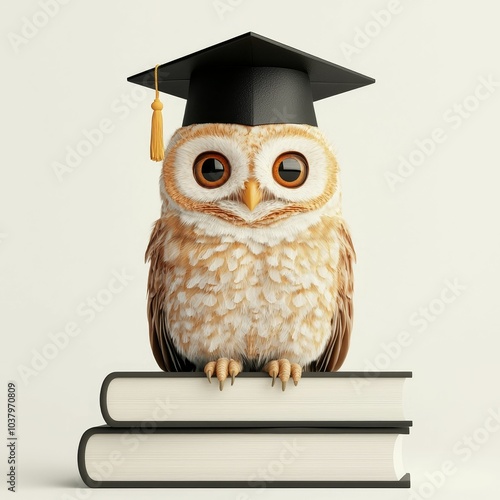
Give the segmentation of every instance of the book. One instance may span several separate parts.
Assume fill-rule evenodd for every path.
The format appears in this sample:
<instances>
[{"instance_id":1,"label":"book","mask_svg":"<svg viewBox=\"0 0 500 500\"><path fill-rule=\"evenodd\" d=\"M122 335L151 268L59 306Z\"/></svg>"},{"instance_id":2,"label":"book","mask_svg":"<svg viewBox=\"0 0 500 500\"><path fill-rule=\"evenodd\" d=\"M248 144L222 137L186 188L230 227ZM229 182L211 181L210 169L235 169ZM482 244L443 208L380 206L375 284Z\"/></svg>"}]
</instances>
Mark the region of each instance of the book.
<instances>
[{"instance_id":1,"label":"book","mask_svg":"<svg viewBox=\"0 0 500 500\"><path fill-rule=\"evenodd\" d=\"M155 427L147 429L133 428L127 429L103 426L87 429L80 442L78 452L78 464L81 476L88 487L239 487L243 488L288 487L369 487L398 488L410 486L410 476L404 472L401 450L401 436L409 432L409 428L334 428L328 427L306 428L169 428Z\"/></svg>"},{"instance_id":2,"label":"book","mask_svg":"<svg viewBox=\"0 0 500 500\"><path fill-rule=\"evenodd\" d=\"M228 383L220 392L216 378L210 385L203 372L166 373L162 372L115 372L107 376L102 385L100 397L101 410L106 424L115 427L135 427L150 421L165 427L284 427L289 426L300 427L323 426L348 427L407 427L412 425L411 421L405 419L403 405L403 388L405 380L412 376L411 372L306 372L296 387L290 380L287 389L283 392L279 381L272 388L270 376L261 372L244 372L238 375L233 386Z\"/></svg>"}]
</instances>

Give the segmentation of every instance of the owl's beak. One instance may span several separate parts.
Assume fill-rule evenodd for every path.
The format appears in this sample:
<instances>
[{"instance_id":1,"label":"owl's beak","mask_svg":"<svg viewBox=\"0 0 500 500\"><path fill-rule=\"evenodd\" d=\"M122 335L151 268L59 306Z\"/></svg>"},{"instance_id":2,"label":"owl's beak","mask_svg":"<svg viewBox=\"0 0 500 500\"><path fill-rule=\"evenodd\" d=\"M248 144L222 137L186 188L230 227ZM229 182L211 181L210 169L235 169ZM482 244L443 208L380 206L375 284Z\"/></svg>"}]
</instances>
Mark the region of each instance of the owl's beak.
<instances>
[{"instance_id":1,"label":"owl's beak","mask_svg":"<svg viewBox=\"0 0 500 500\"><path fill-rule=\"evenodd\" d=\"M245 186L242 197L243 201L250 211L253 211L256 205L260 202L262 198L262 194L257 181L252 179L245 182Z\"/></svg>"}]
</instances>

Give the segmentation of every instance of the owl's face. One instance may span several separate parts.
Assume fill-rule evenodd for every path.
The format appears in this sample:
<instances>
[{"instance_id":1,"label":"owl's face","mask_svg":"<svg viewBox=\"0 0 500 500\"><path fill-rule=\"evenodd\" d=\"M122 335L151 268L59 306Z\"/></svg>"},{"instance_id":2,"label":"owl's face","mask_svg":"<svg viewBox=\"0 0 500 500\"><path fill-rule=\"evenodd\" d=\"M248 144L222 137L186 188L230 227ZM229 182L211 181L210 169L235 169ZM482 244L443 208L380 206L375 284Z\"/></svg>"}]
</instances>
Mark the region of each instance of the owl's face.
<instances>
[{"instance_id":1,"label":"owl's face","mask_svg":"<svg viewBox=\"0 0 500 500\"><path fill-rule=\"evenodd\" d=\"M162 196L167 205L188 216L203 214L236 226L260 227L282 225L284 221L311 212L317 212L331 202L337 191L337 162L326 140L316 127L305 125L277 125L247 126L231 124L203 124L181 128L173 136L167 149L162 174Z\"/></svg>"}]
</instances>

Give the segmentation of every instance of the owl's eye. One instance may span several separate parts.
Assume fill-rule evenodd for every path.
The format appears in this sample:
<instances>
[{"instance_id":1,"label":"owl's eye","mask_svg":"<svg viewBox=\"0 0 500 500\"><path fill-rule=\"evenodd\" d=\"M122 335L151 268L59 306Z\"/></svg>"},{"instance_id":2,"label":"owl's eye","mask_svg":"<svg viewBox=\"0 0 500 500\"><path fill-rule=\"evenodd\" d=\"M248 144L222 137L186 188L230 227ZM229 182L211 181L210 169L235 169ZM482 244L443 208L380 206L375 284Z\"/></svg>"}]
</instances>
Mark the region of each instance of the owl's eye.
<instances>
[{"instance_id":1,"label":"owl's eye","mask_svg":"<svg viewBox=\"0 0 500 500\"><path fill-rule=\"evenodd\" d=\"M195 178L199 185L206 188L216 188L221 186L229 179L231 171L229 162L222 154L214 152L206 152L198 156L195 161L193 167L193 173Z\"/></svg>"},{"instance_id":2,"label":"owl's eye","mask_svg":"<svg viewBox=\"0 0 500 500\"><path fill-rule=\"evenodd\" d=\"M274 162L272 173L275 181L282 186L290 188L295 188L304 184L308 174L308 165L304 156L295 152L288 152L280 155Z\"/></svg>"}]
</instances>

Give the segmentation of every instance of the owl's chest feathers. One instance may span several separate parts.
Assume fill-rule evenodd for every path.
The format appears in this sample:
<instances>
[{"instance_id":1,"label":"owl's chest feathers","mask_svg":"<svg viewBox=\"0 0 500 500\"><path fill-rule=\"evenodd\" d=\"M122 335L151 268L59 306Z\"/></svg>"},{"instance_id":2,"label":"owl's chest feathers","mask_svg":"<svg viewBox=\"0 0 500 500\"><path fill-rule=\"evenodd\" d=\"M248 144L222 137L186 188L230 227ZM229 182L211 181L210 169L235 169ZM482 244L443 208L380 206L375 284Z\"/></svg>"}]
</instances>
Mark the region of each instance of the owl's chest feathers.
<instances>
[{"instance_id":1,"label":"owl's chest feathers","mask_svg":"<svg viewBox=\"0 0 500 500\"><path fill-rule=\"evenodd\" d=\"M184 226L184 231L167 231L164 242L164 256L167 286L166 303L171 334L185 353L196 354L204 346L207 352L231 355L232 351L245 352L248 358L263 356L266 350L279 349L284 344L300 341L299 335L310 335L316 344L322 344L324 336L328 334L336 290L336 271L339 249L333 218L325 217L320 224L308 229L301 237L272 246L251 242L243 243L224 238L197 235Z\"/></svg>"}]
</instances>

